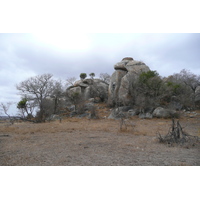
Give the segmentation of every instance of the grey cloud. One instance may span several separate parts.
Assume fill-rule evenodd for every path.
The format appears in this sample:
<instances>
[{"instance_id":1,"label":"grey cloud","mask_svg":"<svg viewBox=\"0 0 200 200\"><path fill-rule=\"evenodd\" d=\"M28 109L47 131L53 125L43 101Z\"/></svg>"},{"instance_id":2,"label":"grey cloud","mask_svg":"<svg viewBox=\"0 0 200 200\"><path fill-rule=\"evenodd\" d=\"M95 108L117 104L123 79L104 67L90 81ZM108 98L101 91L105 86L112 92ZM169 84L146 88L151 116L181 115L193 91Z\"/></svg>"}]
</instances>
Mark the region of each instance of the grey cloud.
<instances>
[{"instance_id":1,"label":"grey cloud","mask_svg":"<svg viewBox=\"0 0 200 200\"><path fill-rule=\"evenodd\" d=\"M125 51L128 55L132 53L134 59L144 61L151 69L156 70L162 75L165 76L178 72L182 69L185 68L189 69L194 72L199 72L199 68L200 68L198 64L200 60L198 54L200 45L199 45L199 40L200 34L142 34L135 40L131 40Z\"/></svg>"},{"instance_id":2,"label":"grey cloud","mask_svg":"<svg viewBox=\"0 0 200 200\"><path fill-rule=\"evenodd\" d=\"M79 74L83 72L88 73L94 72L97 76L101 73L107 73L112 74L114 71L114 64L120 61L124 57L128 56L132 57L136 60L141 60L147 64L152 70L157 70L160 75L165 76L180 72L181 69L185 68L196 74L200 74L200 59L199 55L200 47L200 34L118 34L89 34L88 37L91 45L88 50L75 51L65 50L61 51L60 49L50 47L43 44L38 41L29 34L0 34L0 68L1 100L10 98L14 99L18 97L10 95L10 93L17 93L15 85L20 82L34 75L46 73L52 73L57 78L64 80L68 77L74 77L79 78Z\"/></svg>"}]
</instances>

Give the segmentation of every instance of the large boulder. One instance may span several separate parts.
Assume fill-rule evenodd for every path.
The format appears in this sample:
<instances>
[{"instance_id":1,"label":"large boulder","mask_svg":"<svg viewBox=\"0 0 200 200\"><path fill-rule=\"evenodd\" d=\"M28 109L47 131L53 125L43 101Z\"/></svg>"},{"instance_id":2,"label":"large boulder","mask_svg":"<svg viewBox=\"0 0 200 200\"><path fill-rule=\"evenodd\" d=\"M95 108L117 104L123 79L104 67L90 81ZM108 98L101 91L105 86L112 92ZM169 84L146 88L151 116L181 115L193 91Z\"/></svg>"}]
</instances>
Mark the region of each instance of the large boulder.
<instances>
[{"instance_id":1,"label":"large boulder","mask_svg":"<svg viewBox=\"0 0 200 200\"><path fill-rule=\"evenodd\" d=\"M130 81L132 77L133 78L134 76L131 77L129 73L128 73L122 78L121 82L118 92L118 98L121 105L128 106L130 103L131 105L132 99L132 97L130 95L131 85Z\"/></svg>"},{"instance_id":2,"label":"large boulder","mask_svg":"<svg viewBox=\"0 0 200 200\"><path fill-rule=\"evenodd\" d=\"M75 87L70 87L69 91L69 95L75 94L76 93L79 97L82 93L81 90L81 87L79 86Z\"/></svg>"},{"instance_id":3,"label":"large boulder","mask_svg":"<svg viewBox=\"0 0 200 200\"><path fill-rule=\"evenodd\" d=\"M140 119L152 119L153 117L154 116L150 113L140 113L139 116Z\"/></svg>"},{"instance_id":4,"label":"large boulder","mask_svg":"<svg viewBox=\"0 0 200 200\"><path fill-rule=\"evenodd\" d=\"M134 61L133 58L129 57L124 57L126 58L123 58L121 62L118 62L118 63L114 65L114 69L116 70L120 70L127 71L126 67L125 67L130 61Z\"/></svg>"},{"instance_id":5,"label":"large boulder","mask_svg":"<svg viewBox=\"0 0 200 200\"><path fill-rule=\"evenodd\" d=\"M195 103L199 105L200 105L200 86L198 86L195 91Z\"/></svg>"},{"instance_id":6,"label":"large boulder","mask_svg":"<svg viewBox=\"0 0 200 200\"><path fill-rule=\"evenodd\" d=\"M122 78L124 77L127 72L122 70L116 70L112 75L111 77L109 86L108 91L108 102L111 106L116 104L118 100L118 93L121 83Z\"/></svg>"},{"instance_id":7,"label":"large boulder","mask_svg":"<svg viewBox=\"0 0 200 200\"><path fill-rule=\"evenodd\" d=\"M125 118L129 117L129 115L128 111L133 108L129 106L121 106L123 107L119 107L114 109L113 108L109 116L108 115L108 119L116 119Z\"/></svg>"},{"instance_id":8,"label":"large boulder","mask_svg":"<svg viewBox=\"0 0 200 200\"><path fill-rule=\"evenodd\" d=\"M161 107L157 107L153 112L153 117L162 118L166 118L175 117L176 115L176 111L167 109Z\"/></svg>"},{"instance_id":9,"label":"large boulder","mask_svg":"<svg viewBox=\"0 0 200 200\"><path fill-rule=\"evenodd\" d=\"M92 80L94 79L82 79L84 80L79 80L75 82L73 86L76 87L78 86L87 87L88 85L92 85L94 80L96 79Z\"/></svg>"},{"instance_id":10,"label":"large boulder","mask_svg":"<svg viewBox=\"0 0 200 200\"><path fill-rule=\"evenodd\" d=\"M133 73L138 75L142 73L143 72L148 72L150 70L148 66L146 66L146 64L142 62L138 61L133 61L135 60L128 62L126 66L125 67L129 73Z\"/></svg>"},{"instance_id":11,"label":"large boulder","mask_svg":"<svg viewBox=\"0 0 200 200\"><path fill-rule=\"evenodd\" d=\"M128 57L121 59L123 60L115 65L114 66L115 72L112 74L111 79L109 86L109 91L108 95L109 103L111 106L118 105L123 105L127 106L132 104L133 97L131 96L130 96L132 88L132 85L135 79L136 81L137 79L142 72L147 72L150 70L148 66L145 65L145 63L138 61L133 60L133 58L129 57Z\"/></svg>"},{"instance_id":12,"label":"large boulder","mask_svg":"<svg viewBox=\"0 0 200 200\"><path fill-rule=\"evenodd\" d=\"M114 69L116 70L120 70L127 71L127 69L125 67L127 63L126 61L120 61L122 62L118 62L118 63L114 65Z\"/></svg>"},{"instance_id":13,"label":"large boulder","mask_svg":"<svg viewBox=\"0 0 200 200\"><path fill-rule=\"evenodd\" d=\"M129 61L127 62L134 60L132 57L126 57L121 60L123 61Z\"/></svg>"}]
</instances>

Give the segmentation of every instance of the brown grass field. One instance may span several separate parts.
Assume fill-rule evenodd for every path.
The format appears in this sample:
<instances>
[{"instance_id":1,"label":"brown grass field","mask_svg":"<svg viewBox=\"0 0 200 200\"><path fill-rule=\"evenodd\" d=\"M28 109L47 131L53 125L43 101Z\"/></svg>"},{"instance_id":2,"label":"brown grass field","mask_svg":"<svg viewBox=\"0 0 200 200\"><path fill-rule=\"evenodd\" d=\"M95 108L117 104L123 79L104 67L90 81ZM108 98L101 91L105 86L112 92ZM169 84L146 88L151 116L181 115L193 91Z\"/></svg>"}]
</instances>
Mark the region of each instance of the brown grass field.
<instances>
[{"instance_id":1,"label":"brown grass field","mask_svg":"<svg viewBox=\"0 0 200 200\"><path fill-rule=\"evenodd\" d=\"M171 125L171 119L141 119L134 117L127 122L127 129L120 130L120 121L104 119L102 117L109 114L106 110L99 110L100 119L92 120L85 118L80 119L76 118L64 118L61 123L58 121L49 122L38 124L27 122L15 123L13 126L5 123L0 123L0 165L3 166L200 166L200 147L199 143L194 146L189 146L171 145L159 143L156 134L158 132L162 135L166 135ZM186 132L195 136L200 136L200 114L192 118L188 117L182 117L178 120Z\"/></svg>"}]
</instances>

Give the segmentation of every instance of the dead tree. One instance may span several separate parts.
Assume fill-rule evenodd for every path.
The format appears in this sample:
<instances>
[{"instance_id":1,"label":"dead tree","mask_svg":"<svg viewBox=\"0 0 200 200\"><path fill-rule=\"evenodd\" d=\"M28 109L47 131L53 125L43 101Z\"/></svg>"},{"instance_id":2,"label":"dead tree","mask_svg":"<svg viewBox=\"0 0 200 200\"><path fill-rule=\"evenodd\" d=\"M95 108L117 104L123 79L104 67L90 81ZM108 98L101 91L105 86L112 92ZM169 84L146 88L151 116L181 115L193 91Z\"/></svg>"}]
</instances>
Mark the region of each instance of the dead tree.
<instances>
[{"instance_id":1,"label":"dead tree","mask_svg":"<svg viewBox=\"0 0 200 200\"><path fill-rule=\"evenodd\" d=\"M130 121L129 116L125 113L121 112L123 111L119 112L119 107L117 110L118 114L116 114L117 118L119 118L120 130L121 132L123 130L123 126L126 131L128 128L128 126L132 126L130 127L134 129L134 125L135 126L133 122Z\"/></svg>"},{"instance_id":2,"label":"dead tree","mask_svg":"<svg viewBox=\"0 0 200 200\"><path fill-rule=\"evenodd\" d=\"M200 142L199 138L198 136L194 136L187 133L183 130L182 126L181 126L179 121L175 122L174 118L173 120L172 118L172 124L169 130L167 135L165 136L161 136L159 132L157 135L159 140L159 142L163 143L172 144L179 144L183 145L184 144L188 144L194 146L198 143Z\"/></svg>"}]
</instances>

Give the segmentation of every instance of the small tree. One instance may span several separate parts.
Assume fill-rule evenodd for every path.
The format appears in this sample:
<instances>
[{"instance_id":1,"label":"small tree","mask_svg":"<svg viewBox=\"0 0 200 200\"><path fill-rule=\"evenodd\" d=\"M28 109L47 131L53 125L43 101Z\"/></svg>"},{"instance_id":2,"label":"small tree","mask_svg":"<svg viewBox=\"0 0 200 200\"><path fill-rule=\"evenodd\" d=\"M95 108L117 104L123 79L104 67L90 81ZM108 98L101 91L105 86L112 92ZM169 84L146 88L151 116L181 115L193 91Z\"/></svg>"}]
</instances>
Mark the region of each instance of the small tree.
<instances>
[{"instance_id":1,"label":"small tree","mask_svg":"<svg viewBox=\"0 0 200 200\"><path fill-rule=\"evenodd\" d=\"M68 90L67 92L67 96L71 103L74 104L75 108L75 111L78 112L78 107L83 101L83 99L80 93L78 92Z\"/></svg>"},{"instance_id":2,"label":"small tree","mask_svg":"<svg viewBox=\"0 0 200 200\"><path fill-rule=\"evenodd\" d=\"M19 109L24 109L27 113L28 115L27 106L27 101L29 101L25 98L22 99L22 100L18 102L17 107Z\"/></svg>"},{"instance_id":3,"label":"small tree","mask_svg":"<svg viewBox=\"0 0 200 200\"><path fill-rule=\"evenodd\" d=\"M27 115L28 119L30 117L32 117L32 115L34 108L35 107L33 103L29 102L27 98L22 98L22 100L18 102L17 107L18 108L20 112L22 117L25 119Z\"/></svg>"},{"instance_id":4,"label":"small tree","mask_svg":"<svg viewBox=\"0 0 200 200\"><path fill-rule=\"evenodd\" d=\"M95 76L95 73L90 73L89 75L91 78L92 80Z\"/></svg>"},{"instance_id":5,"label":"small tree","mask_svg":"<svg viewBox=\"0 0 200 200\"><path fill-rule=\"evenodd\" d=\"M81 72L80 77L82 80L86 78L87 76L87 74L86 73L82 73Z\"/></svg>"}]
</instances>

